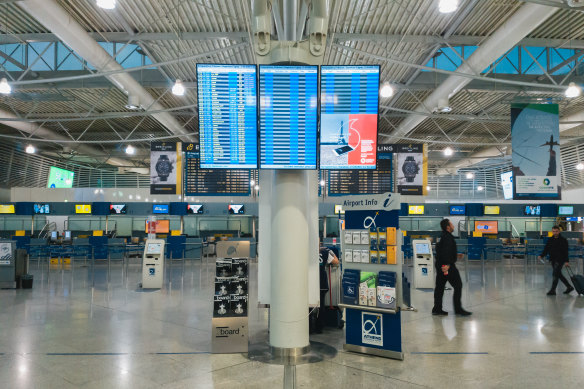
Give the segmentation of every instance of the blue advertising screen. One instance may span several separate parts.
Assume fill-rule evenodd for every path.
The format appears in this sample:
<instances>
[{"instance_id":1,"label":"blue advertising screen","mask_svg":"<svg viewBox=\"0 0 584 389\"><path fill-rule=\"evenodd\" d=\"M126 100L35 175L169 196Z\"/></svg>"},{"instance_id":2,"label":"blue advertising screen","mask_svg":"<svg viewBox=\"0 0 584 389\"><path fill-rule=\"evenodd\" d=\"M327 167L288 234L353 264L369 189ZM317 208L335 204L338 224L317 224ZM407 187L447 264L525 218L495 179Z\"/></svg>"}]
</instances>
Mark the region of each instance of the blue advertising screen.
<instances>
[{"instance_id":1,"label":"blue advertising screen","mask_svg":"<svg viewBox=\"0 0 584 389\"><path fill-rule=\"evenodd\" d=\"M529 216L540 216L541 212L541 208L539 205L535 206L531 205L526 205L524 208L524 215Z\"/></svg>"},{"instance_id":2,"label":"blue advertising screen","mask_svg":"<svg viewBox=\"0 0 584 389\"><path fill-rule=\"evenodd\" d=\"M376 161L378 126L379 80L380 70L379 66L321 66L321 95L320 104L321 108L320 133L320 169L376 169Z\"/></svg>"},{"instance_id":3,"label":"blue advertising screen","mask_svg":"<svg viewBox=\"0 0 584 389\"><path fill-rule=\"evenodd\" d=\"M273 66L260 66L260 92L260 167L267 169L316 169L317 161L317 121L318 99L318 68L314 66Z\"/></svg>"},{"instance_id":4,"label":"blue advertising screen","mask_svg":"<svg viewBox=\"0 0 584 389\"><path fill-rule=\"evenodd\" d=\"M169 205L167 204L153 204L153 208L152 213L155 214L168 214L169 212Z\"/></svg>"},{"instance_id":5,"label":"blue advertising screen","mask_svg":"<svg viewBox=\"0 0 584 389\"><path fill-rule=\"evenodd\" d=\"M450 210L449 214L452 215L465 215L465 206L463 205L452 205L451 207L450 205Z\"/></svg>"},{"instance_id":6,"label":"blue advertising screen","mask_svg":"<svg viewBox=\"0 0 584 389\"><path fill-rule=\"evenodd\" d=\"M197 64L198 97L200 147L200 167L204 169L253 169L257 168L257 108L256 65L237 65Z\"/></svg>"}]
</instances>

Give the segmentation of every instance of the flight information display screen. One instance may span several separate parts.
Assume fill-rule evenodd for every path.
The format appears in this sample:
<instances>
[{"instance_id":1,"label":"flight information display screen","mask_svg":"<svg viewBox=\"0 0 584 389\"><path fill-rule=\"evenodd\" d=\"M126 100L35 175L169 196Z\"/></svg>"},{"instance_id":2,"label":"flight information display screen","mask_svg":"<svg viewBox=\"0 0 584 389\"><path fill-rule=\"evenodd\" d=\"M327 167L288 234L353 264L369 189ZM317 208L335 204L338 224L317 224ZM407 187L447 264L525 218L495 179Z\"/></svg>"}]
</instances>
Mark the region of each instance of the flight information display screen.
<instances>
[{"instance_id":1,"label":"flight information display screen","mask_svg":"<svg viewBox=\"0 0 584 389\"><path fill-rule=\"evenodd\" d=\"M253 169L257 168L257 112L256 65L237 65L197 64L198 96L199 124L201 155L201 168L218 169L248 168Z\"/></svg>"},{"instance_id":2,"label":"flight information display screen","mask_svg":"<svg viewBox=\"0 0 584 389\"><path fill-rule=\"evenodd\" d=\"M379 91L379 66L321 66L321 96L320 103L321 107L320 138L320 169L376 169Z\"/></svg>"},{"instance_id":3,"label":"flight information display screen","mask_svg":"<svg viewBox=\"0 0 584 389\"><path fill-rule=\"evenodd\" d=\"M317 161L317 121L318 99L318 66L266 66L260 65L259 69L260 101L260 167L267 169L316 169Z\"/></svg>"}]
</instances>

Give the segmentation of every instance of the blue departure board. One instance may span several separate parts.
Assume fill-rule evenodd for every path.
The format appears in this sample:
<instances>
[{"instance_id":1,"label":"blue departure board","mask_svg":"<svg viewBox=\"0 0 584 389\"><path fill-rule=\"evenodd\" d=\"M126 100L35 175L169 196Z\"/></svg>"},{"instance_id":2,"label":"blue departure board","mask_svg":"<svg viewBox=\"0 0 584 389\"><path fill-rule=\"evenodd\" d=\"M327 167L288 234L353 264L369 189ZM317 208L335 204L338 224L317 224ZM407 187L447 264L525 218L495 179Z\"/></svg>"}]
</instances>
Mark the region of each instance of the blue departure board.
<instances>
[{"instance_id":1,"label":"blue departure board","mask_svg":"<svg viewBox=\"0 0 584 389\"><path fill-rule=\"evenodd\" d=\"M320 169L375 169L378 130L379 75L380 69L378 65L373 66L321 66L321 97L320 101L321 109L320 132Z\"/></svg>"},{"instance_id":2,"label":"blue departure board","mask_svg":"<svg viewBox=\"0 0 584 389\"><path fill-rule=\"evenodd\" d=\"M316 169L317 161L317 120L318 98L318 68L314 66L260 66L260 167L267 169Z\"/></svg>"},{"instance_id":3,"label":"blue departure board","mask_svg":"<svg viewBox=\"0 0 584 389\"><path fill-rule=\"evenodd\" d=\"M199 126L200 148L200 167L204 169L257 169L257 106L256 65L248 65L197 64L198 96Z\"/></svg>"}]
</instances>

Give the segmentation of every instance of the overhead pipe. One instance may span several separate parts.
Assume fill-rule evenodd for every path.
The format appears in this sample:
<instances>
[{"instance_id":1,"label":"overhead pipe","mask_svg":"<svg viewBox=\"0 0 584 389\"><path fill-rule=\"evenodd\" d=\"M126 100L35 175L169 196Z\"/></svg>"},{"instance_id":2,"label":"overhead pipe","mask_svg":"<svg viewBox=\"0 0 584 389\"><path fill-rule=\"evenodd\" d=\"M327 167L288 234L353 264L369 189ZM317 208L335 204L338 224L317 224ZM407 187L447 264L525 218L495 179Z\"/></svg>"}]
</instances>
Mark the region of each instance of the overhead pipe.
<instances>
[{"instance_id":1,"label":"overhead pipe","mask_svg":"<svg viewBox=\"0 0 584 389\"><path fill-rule=\"evenodd\" d=\"M101 72L123 70L122 66L103 49L82 27L54 0L26 0L16 3L23 9L56 35L59 39L94 67ZM141 107L146 110L151 109L155 111L165 110L163 106L154 99L136 80L126 73L119 73L107 76L108 80L121 90L127 95L137 96L140 102ZM175 134L185 141L193 141L196 137L188 131L171 115L166 112L152 113L152 117L168 129L171 133Z\"/></svg>"},{"instance_id":2,"label":"overhead pipe","mask_svg":"<svg viewBox=\"0 0 584 389\"><path fill-rule=\"evenodd\" d=\"M254 46L255 52L259 55L266 55L270 52L271 44L272 19L268 5L268 0L253 0L252 5L252 28L254 39Z\"/></svg>"},{"instance_id":3,"label":"overhead pipe","mask_svg":"<svg viewBox=\"0 0 584 389\"><path fill-rule=\"evenodd\" d=\"M283 21L284 35L282 40L291 41L296 41L296 33L298 21L298 0L283 0Z\"/></svg>"},{"instance_id":4,"label":"overhead pipe","mask_svg":"<svg viewBox=\"0 0 584 389\"><path fill-rule=\"evenodd\" d=\"M313 0L311 5L308 30L310 42L310 51L315 56L323 56L326 45L326 41L328 25L328 19L327 0Z\"/></svg>"}]
</instances>

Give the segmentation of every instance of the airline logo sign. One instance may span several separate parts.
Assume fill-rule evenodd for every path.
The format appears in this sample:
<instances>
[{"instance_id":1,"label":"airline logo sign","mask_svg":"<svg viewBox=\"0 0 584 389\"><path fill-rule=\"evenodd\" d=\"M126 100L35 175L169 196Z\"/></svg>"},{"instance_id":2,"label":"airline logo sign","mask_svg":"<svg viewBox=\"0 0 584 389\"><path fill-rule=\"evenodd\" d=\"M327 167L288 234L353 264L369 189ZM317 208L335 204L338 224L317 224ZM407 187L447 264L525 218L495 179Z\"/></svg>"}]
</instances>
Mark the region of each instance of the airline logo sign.
<instances>
[{"instance_id":1,"label":"airline logo sign","mask_svg":"<svg viewBox=\"0 0 584 389\"><path fill-rule=\"evenodd\" d=\"M370 313L366 312L362 312L362 343L382 347L383 345L383 318L381 314Z\"/></svg>"}]
</instances>

